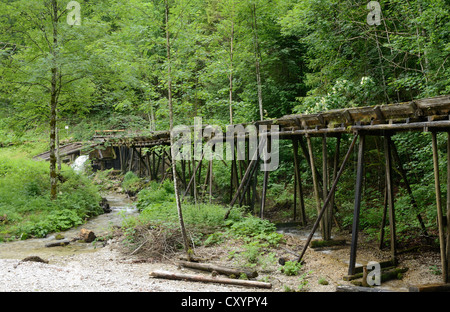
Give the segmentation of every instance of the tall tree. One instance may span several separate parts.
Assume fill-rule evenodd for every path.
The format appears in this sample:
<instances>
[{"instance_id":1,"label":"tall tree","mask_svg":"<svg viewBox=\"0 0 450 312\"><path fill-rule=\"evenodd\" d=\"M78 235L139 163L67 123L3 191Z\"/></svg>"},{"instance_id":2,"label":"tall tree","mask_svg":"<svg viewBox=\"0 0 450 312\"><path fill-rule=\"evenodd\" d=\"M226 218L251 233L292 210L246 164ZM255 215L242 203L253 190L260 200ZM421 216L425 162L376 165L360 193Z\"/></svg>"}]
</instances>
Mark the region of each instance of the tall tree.
<instances>
[{"instance_id":1,"label":"tall tree","mask_svg":"<svg viewBox=\"0 0 450 312\"><path fill-rule=\"evenodd\" d=\"M191 257L191 250L186 232L182 211L179 189L177 181L176 168L176 157L175 152L173 132L174 124L172 96L172 73L171 50L171 41L169 21L169 5L168 0L165 0L165 22L166 44L167 60L166 58L167 66L167 94L169 109L170 131L171 154L172 162L171 161L173 180L178 214L180 226L181 231L185 249L187 255L188 261Z\"/></svg>"}]
</instances>

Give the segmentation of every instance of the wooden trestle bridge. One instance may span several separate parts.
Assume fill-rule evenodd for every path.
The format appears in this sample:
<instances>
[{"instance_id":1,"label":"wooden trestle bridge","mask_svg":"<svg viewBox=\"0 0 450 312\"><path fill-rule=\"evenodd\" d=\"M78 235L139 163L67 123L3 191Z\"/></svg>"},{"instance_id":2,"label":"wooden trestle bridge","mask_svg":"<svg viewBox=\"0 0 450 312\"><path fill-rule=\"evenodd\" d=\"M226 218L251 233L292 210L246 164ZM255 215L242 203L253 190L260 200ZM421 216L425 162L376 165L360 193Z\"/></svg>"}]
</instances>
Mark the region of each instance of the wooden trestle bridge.
<instances>
[{"instance_id":1,"label":"wooden trestle bridge","mask_svg":"<svg viewBox=\"0 0 450 312\"><path fill-rule=\"evenodd\" d=\"M431 133L431 142L433 154L437 216L443 279L445 283L450 282L450 229L444 225L450 223L450 182L447 185L446 215L443 211L439 175L437 136L438 132L446 132L448 136L447 145L447 180L450 181L450 96L441 96L402 103L332 110L321 113L288 115L278 119L261 121L253 123L256 127L278 125L276 133L272 131L267 132L267 137L273 137L275 133L279 140L291 140L293 148L294 180L294 219L306 226L306 220L300 166L300 150L311 171L318 216L298 261L302 258L315 231L319 229L324 240L330 240L333 218L334 196L340 177L355 146L357 145L357 155L352 236L348 274L354 276L355 270L359 224L365 166L365 143L368 136L378 136L384 141L385 175L385 213L389 221L390 245L392 260L396 262L397 252L393 175L393 166L396 165L412 201L412 205L416 205L408 182L407 175L402 165L392 138L393 135L411 131ZM170 165L170 131L153 132L147 135L134 135L128 136L121 132L99 132L87 145L93 164L99 169L115 168L124 172L131 171L151 179L164 179L166 174L170 174L170 170L166 170ZM259 158L255 160L233 160L229 167L231 171L230 188L230 207L236 204L244 204L254 207L256 202L260 201L259 214L263 218L269 170L264 172L261 198L256 191ZM179 176L185 195L196 196L196 182L200 185L201 160L180 161ZM320 137L322 144L322 174L319 174L313 151L312 137ZM61 146L61 156L69 160L80 154L82 148L78 145ZM352 135L352 141L344 157L340 163L341 138L343 134ZM210 160L204 182L204 191L208 185L210 196L213 167ZM334 160L327 161L328 144L331 137L335 142ZM416 215L424 231L426 231L420 215ZM48 155L43 154L36 157L46 159ZM386 221L384 217L382 227L384 229ZM330 162L333 168L328 168Z\"/></svg>"}]
</instances>

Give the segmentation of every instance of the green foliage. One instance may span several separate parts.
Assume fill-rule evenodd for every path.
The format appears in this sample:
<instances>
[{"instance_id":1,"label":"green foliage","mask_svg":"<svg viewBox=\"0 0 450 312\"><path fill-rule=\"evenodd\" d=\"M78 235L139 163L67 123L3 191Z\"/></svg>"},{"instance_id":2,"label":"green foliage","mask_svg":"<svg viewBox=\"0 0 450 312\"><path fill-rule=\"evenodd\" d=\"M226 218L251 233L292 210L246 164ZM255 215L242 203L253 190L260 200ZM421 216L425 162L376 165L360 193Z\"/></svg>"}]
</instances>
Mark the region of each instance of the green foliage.
<instances>
[{"instance_id":1,"label":"green foliage","mask_svg":"<svg viewBox=\"0 0 450 312\"><path fill-rule=\"evenodd\" d=\"M64 166L60 174L59 195L56 201L50 201L49 194L48 163L34 161L22 158L12 159L0 155L0 215L7 215L8 223L0 225L0 240L19 238L43 237L52 232L61 231L83 223L85 219L102 213L102 209L99 205L100 199L97 188L85 176L74 173L71 168Z\"/></svg>"},{"instance_id":2,"label":"green foliage","mask_svg":"<svg viewBox=\"0 0 450 312\"><path fill-rule=\"evenodd\" d=\"M300 273L302 269L302 265L300 262L296 261L287 261L281 268L280 266L280 271L284 274L288 276L296 276Z\"/></svg>"},{"instance_id":3,"label":"green foliage","mask_svg":"<svg viewBox=\"0 0 450 312\"><path fill-rule=\"evenodd\" d=\"M134 173L130 171L125 174L123 179L122 184L121 184L125 192L129 193L134 194L139 191L142 187L142 180Z\"/></svg>"}]
</instances>

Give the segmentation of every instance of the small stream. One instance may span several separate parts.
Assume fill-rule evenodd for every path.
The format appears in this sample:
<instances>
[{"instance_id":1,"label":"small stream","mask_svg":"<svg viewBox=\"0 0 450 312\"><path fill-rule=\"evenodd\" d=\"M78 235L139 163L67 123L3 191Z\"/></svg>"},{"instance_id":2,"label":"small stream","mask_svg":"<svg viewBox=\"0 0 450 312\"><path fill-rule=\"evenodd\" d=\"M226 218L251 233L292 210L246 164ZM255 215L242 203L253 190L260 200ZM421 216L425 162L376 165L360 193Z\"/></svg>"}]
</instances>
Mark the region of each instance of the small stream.
<instances>
[{"instance_id":1,"label":"small stream","mask_svg":"<svg viewBox=\"0 0 450 312\"><path fill-rule=\"evenodd\" d=\"M55 256L61 256L72 255L76 253L87 252L93 252L99 249L94 243L86 243L71 240L79 236L80 230L83 228L93 231L97 237L107 234L113 226L120 226L124 218L128 216L137 215L138 211L133 203L127 196L122 194L111 193L103 196L110 205L111 212L102 214L91 219L79 226L59 233L50 234L44 238L34 238L20 241L16 241L4 243L0 243L0 259L22 259L28 256L38 256L44 259L48 259ZM69 244L63 247L45 247L46 244L57 241L55 237L56 234L62 234L65 240L70 240Z\"/></svg>"}]
</instances>

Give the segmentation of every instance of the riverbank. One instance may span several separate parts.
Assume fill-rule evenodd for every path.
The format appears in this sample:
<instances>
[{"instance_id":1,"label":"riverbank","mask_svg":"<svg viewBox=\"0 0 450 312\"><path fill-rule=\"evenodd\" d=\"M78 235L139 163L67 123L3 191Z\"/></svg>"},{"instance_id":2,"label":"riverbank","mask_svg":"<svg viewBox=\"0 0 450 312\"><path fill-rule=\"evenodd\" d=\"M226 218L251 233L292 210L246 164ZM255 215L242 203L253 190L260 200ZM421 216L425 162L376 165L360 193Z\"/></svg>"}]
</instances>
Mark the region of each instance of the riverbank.
<instances>
[{"instance_id":1,"label":"riverbank","mask_svg":"<svg viewBox=\"0 0 450 312\"><path fill-rule=\"evenodd\" d=\"M299 290L310 292L334 292L339 285L353 285L342 278L347 274L347 265L344 260L348 258L348 248L344 248L327 251L319 251L308 249L304 258L305 262L299 276L287 276L281 273L277 264L263 272L259 272L258 280L272 283L272 289L260 289L238 286L182 281L163 280L150 277L149 273L156 270L162 270L178 273L189 273L211 275L180 268L176 261L179 255L160 261L144 261L138 257L127 255L120 252L118 242L113 239L106 242L105 246L87 252L49 256L45 259L49 263L25 262L18 259L0 259L0 291L5 292L255 292L281 292ZM400 265L410 268L401 279L382 284L383 290L402 292L407 291L410 286L432 283L440 283L442 278L429 270L439 265L439 254L433 251L411 253L400 256ZM225 243L221 246L196 248L196 256L207 258L210 263L229 266L233 263L227 256L232 249L240 246L231 246ZM363 244L358 252L358 261L369 259L383 260L387 254ZM290 244L300 243L301 240L290 237ZM288 256L282 249L277 249L277 255ZM67 247L54 247L61 250Z\"/></svg>"},{"instance_id":2,"label":"riverbank","mask_svg":"<svg viewBox=\"0 0 450 312\"><path fill-rule=\"evenodd\" d=\"M66 246L48 248L44 245L55 240L55 234L41 239L32 239L0 244L0 291L5 292L197 292L247 292L251 291L276 292L298 291L309 292L334 292L339 285L354 285L349 281L344 281L343 277L347 275L350 248L348 244L331 248L312 249L308 248L304 257L304 263L298 275L288 276L280 271L279 259L292 260L297 259L292 253L300 253L310 229L298 229L293 232L279 229L279 233L283 233L285 242L265 251L264 262L255 267L259 274L257 280L272 283L272 289L260 289L208 283L163 280L150 277L150 271L163 270L175 273L194 273L210 276L210 273L200 272L180 268L177 262L182 252L158 260L124 252L120 242L121 236L110 232L114 225L118 226L125 215L138 214L135 205L125 194L106 195L112 211L93 218L83 225L69 230L63 233L66 239L72 240L78 236L81 228L90 229L106 240L90 243L74 242ZM400 266L409 268L402 279L383 283L382 289L387 291L406 292L410 286L441 282L441 277L437 272L440 265L439 252L430 248L423 248L399 255ZM249 261L240 264L238 260L249 253L243 242L238 240L226 240L222 243L195 248L195 255L210 263L230 267L245 267ZM389 259L391 253L387 250L381 251L374 245L367 242L361 234L357 260L358 264L365 264L370 261L383 261ZM28 256L38 256L49 263L21 261ZM341 234L338 238L350 241L350 234Z\"/></svg>"}]
</instances>

